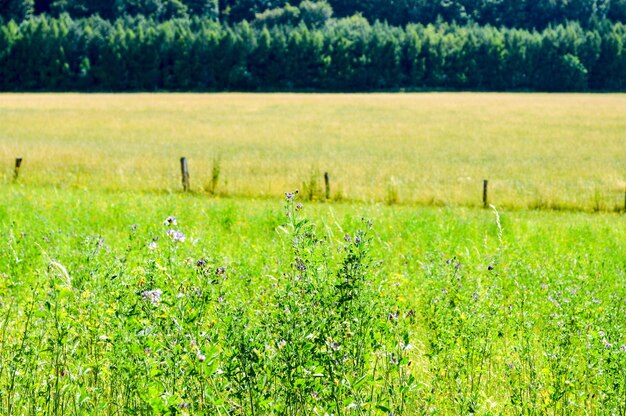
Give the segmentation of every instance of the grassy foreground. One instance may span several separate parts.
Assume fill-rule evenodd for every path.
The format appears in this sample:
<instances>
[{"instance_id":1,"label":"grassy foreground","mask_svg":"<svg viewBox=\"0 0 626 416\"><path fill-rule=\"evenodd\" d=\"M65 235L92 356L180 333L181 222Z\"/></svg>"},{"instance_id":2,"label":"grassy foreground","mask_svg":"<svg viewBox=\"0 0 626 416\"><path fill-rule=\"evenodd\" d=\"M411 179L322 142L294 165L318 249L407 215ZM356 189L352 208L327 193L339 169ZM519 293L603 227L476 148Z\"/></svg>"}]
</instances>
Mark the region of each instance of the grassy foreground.
<instances>
[{"instance_id":1,"label":"grassy foreground","mask_svg":"<svg viewBox=\"0 0 626 416\"><path fill-rule=\"evenodd\" d=\"M215 199L177 194L164 195L7 185L0 194L0 316L0 414L430 414L623 414L626 410L626 327L626 255L624 245L626 222L622 215L474 209L347 204L280 202L276 200Z\"/></svg>"},{"instance_id":2,"label":"grassy foreground","mask_svg":"<svg viewBox=\"0 0 626 416\"><path fill-rule=\"evenodd\" d=\"M30 185L53 185L61 188L164 191L180 189L178 157L189 157L192 189L225 195L274 196L297 186L316 198L322 195L324 171L331 175L331 197L337 200L377 201L469 206L481 204L483 178L490 180L490 200L498 206L569 208L591 210L623 209L626 174L624 136L626 129L626 95L446 94L291 95L287 94L89 94L0 94L0 152L6 161L0 173L5 183L11 181L13 157L24 157L20 181Z\"/></svg>"}]
</instances>

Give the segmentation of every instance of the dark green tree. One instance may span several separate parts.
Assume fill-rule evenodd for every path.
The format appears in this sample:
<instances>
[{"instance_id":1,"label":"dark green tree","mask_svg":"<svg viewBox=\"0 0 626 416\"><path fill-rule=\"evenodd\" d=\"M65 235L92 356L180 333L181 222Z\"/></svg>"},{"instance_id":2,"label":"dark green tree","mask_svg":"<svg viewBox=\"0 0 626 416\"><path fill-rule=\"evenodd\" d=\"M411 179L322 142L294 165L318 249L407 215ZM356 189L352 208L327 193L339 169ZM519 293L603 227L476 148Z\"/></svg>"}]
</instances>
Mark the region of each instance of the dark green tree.
<instances>
[{"instance_id":1,"label":"dark green tree","mask_svg":"<svg viewBox=\"0 0 626 416\"><path fill-rule=\"evenodd\" d=\"M298 7L300 11L300 20L309 28L320 28L326 25L333 15L333 8L325 1L316 1L304 0Z\"/></svg>"},{"instance_id":2,"label":"dark green tree","mask_svg":"<svg viewBox=\"0 0 626 416\"><path fill-rule=\"evenodd\" d=\"M188 14L191 16L206 17L212 19L217 19L219 15L219 7L218 0L182 0L182 2L187 8Z\"/></svg>"},{"instance_id":3,"label":"dark green tree","mask_svg":"<svg viewBox=\"0 0 626 416\"><path fill-rule=\"evenodd\" d=\"M78 18L85 17L97 14L104 19L113 19L115 16L115 0L54 0L50 6L50 11L54 14L59 15L63 13L67 13L74 18Z\"/></svg>"},{"instance_id":4,"label":"dark green tree","mask_svg":"<svg viewBox=\"0 0 626 416\"><path fill-rule=\"evenodd\" d=\"M34 0L0 0L0 17L7 21L10 20L14 20L19 22L32 16L34 12Z\"/></svg>"}]
</instances>

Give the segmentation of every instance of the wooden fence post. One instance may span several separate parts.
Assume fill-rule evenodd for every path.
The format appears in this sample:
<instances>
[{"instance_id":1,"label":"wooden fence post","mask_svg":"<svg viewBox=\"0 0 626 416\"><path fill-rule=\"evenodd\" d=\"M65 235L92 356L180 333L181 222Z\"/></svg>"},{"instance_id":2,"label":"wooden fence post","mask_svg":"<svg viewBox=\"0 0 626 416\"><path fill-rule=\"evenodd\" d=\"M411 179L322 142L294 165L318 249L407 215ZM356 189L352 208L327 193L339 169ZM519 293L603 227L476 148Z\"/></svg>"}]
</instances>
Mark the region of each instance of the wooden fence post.
<instances>
[{"instance_id":1,"label":"wooden fence post","mask_svg":"<svg viewBox=\"0 0 626 416\"><path fill-rule=\"evenodd\" d=\"M484 208L487 208L488 206L488 181L486 178L483 182L483 204Z\"/></svg>"},{"instance_id":2,"label":"wooden fence post","mask_svg":"<svg viewBox=\"0 0 626 416\"><path fill-rule=\"evenodd\" d=\"M329 173L327 172L324 173L325 187L325 197L327 200L330 199L330 182Z\"/></svg>"},{"instance_id":3,"label":"wooden fence post","mask_svg":"<svg viewBox=\"0 0 626 416\"><path fill-rule=\"evenodd\" d=\"M22 158L21 157L15 159L15 165L14 176L14 180L16 180L18 179L19 171L22 162Z\"/></svg>"},{"instance_id":4,"label":"wooden fence post","mask_svg":"<svg viewBox=\"0 0 626 416\"><path fill-rule=\"evenodd\" d=\"M189 191L190 186L189 185L189 173L187 161L186 157L181 157L180 161L181 167L182 180L183 188L184 191Z\"/></svg>"}]
</instances>

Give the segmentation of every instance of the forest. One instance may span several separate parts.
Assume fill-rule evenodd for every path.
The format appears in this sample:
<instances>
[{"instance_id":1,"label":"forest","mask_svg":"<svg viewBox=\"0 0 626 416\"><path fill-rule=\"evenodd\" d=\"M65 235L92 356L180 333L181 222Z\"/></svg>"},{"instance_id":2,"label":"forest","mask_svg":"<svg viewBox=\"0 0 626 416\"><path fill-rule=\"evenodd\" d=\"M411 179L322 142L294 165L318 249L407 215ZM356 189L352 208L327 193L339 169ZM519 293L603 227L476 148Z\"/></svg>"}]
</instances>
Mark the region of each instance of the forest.
<instances>
[{"instance_id":1,"label":"forest","mask_svg":"<svg viewBox=\"0 0 626 416\"><path fill-rule=\"evenodd\" d=\"M391 90L568 91L623 91L626 87L626 1L544 1L532 2L500 0L464 1L303 1L297 5L269 0L161 0L67 1L1 0L2 22L0 29L0 91L368 91Z\"/></svg>"},{"instance_id":2,"label":"forest","mask_svg":"<svg viewBox=\"0 0 626 416\"><path fill-rule=\"evenodd\" d=\"M557 24L575 20L585 26L604 19L622 22L626 21L626 0L326 0L312 2L331 9L338 18L360 14L371 22L380 21L395 26L404 26L410 23L432 24L437 20L460 24L475 23L481 25L489 25L541 30L551 24ZM284 0L73 0L0 0L0 14L6 20L13 19L22 20L34 15L45 14L55 16L67 13L75 19L97 15L106 20L113 20L121 17L142 15L149 19L162 20L184 17L203 17L233 24L244 20L251 21L264 13L276 14L281 9L297 7Z\"/></svg>"}]
</instances>

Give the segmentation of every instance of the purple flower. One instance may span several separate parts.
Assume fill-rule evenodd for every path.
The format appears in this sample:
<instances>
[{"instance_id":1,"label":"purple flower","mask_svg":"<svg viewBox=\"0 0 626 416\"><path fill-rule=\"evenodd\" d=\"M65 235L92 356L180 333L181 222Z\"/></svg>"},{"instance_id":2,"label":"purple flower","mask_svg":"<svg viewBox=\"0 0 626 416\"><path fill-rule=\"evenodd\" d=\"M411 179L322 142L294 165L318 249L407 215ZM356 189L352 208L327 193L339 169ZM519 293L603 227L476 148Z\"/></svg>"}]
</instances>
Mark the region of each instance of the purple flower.
<instances>
[{"instance_id":1,"label":"purple flower","mask_svg":"<svg viewBox=\"0 0 626 416\"><path fill-rule=\"evenodd\" d=\"M298 194L298 190L293 191L295 192L286 192L285 195L287 202L291 202L294 201L296 195Z\"/></svg>"},{"instance_id":2,"label":"purple flower","mask_svg":"<svg viewBox=\"0 0 626 416\"><path fill-rule=\"evenodd\" d=\"M173 241L178 242L184 242L185 240L185 236L182 232L175 230L171 229L167 231L167 234Z\"/></svg>"},{"instance_id":3,"label":"purple flower","mask_svg":"<svg viewBox=\"0 0 626 416\"><path fill-rule=\"evenodd\" d=\"M328 345L332 350L337 351L341 349L341 347L338 342L334 341L333 342L328 344Z\"/></svg>"},{"instance_id":4,"label":"purple flower","mask_svg":"<svg viewBox=\"0 0 626 416\"><path fill-rule=\"evenodd\" d=\"M163 292L159 289L154 289L156 290L144 291L142 294L143 299L147 301L148 301L154 305L158 305L161 300L161 296Z\"/></svg>"}]
</instances>

